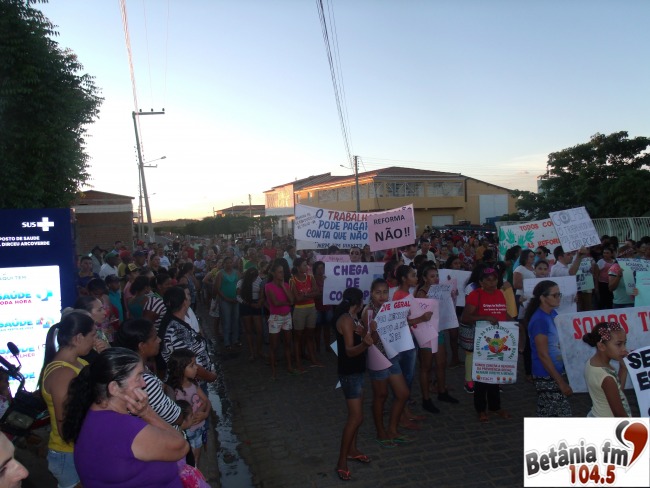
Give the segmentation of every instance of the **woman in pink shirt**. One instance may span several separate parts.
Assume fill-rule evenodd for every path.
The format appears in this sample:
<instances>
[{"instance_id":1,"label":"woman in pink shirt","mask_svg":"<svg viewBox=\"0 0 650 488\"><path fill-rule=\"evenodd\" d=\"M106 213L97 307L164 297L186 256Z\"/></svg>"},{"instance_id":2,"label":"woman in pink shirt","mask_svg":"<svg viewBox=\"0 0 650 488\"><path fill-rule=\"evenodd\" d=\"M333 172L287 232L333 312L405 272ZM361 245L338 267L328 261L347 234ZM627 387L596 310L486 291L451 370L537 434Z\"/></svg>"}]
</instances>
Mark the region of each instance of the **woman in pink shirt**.
<instances>
[{"instance_id":1,"label":"woman in pink shirt","mask_svg":"<svg viewBox=\"0 0 650 488\"><path fill-rule=\"evenodd\" d=\"M278 343L280 331L283 331L285 360L287 361L287 369L290 374L298 374L292 369L291 354L291 341L292 327L291 306L294 300L293 294L288 283L284 282L284 267L280 261L276 260L271 266L269 273L271 281L265 285L264 290L265 300L270 312L268 323L269 328L270 354L269 354L272 372L272 377L276 379L275 360L275 354Z\"/></svg>"}]
</instances>

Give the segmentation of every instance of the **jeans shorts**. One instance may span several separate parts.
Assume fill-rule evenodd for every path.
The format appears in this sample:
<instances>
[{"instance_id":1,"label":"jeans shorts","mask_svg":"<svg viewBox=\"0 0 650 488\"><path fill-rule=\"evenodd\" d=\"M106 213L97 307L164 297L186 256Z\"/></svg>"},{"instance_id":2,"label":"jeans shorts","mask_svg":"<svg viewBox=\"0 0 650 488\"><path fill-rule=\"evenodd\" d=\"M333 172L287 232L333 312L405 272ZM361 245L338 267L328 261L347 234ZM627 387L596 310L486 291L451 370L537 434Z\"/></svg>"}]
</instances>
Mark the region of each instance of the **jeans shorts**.
<instances>
[{"instance_id":1,"label":"jeans shorts","mask_svg":"<svg viewBox=\"0 0 650 488\"><path fill-rule=\"evenodd\" d=\"M80 480L75 468L73 452L62 452L49 449L47 457L48 465L48 469L58 481L58 488L72 488L78 484Z\"/></svg>"},{"instance_id":2,"label":"jeans shorts","mask_svg":"<svg viewBox=\"0 0 650 488\"><path fill-rule=\"evenodd\" d=\"M203 436L204 430L207 435L207 426L205 423L201 427L195 430L191 430L189 429L185 431L187 439L190 444L191 448L201 448L204 444Z\"/></svg>"},{"instance_id":3,"label":"jeans shorts","mask_svg":"<svg viewBox=\"0 0 650 488\"><path fill-rule=\"evenodd\" d=\"M346 400L357 399L362 396L364 377L364 373L356 373L358 374L343 375L339 375L339 380Z\"/></svg>"},{"instance_id":4,"label":"jeans shorts","mask_svg":"<svg viewBox=\"0 0 650 488\"><path fill-rule=\"evenodd\" d=\"M390 360L392 364L391 367L381 370L375 371L368 369L371 380L375 380L379 381L388 379L389 375L402 374L402 372L399 361L399 354Z\"/></svg>"}]
</instances>

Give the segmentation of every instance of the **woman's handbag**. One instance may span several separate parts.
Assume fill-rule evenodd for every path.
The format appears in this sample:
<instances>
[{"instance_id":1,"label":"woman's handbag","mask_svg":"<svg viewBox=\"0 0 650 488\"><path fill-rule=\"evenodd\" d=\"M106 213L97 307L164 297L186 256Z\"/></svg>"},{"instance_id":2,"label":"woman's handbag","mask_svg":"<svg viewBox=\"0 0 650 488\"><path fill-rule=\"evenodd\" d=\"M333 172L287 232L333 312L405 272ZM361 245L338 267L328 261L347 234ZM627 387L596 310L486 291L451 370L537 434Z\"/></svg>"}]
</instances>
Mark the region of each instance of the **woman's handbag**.
<instances>
[{"instance_id":1,"label":"woman's handbag","mask_svg":"<svg viewBox=\"0 0 650 488\"><path fill-rule=\"evenodd\" d=\"M468 352L473 352L474 348L475 329L475 325L470 325L459 323L459 344L462 349Z\"/></svg>"}]
</instances>

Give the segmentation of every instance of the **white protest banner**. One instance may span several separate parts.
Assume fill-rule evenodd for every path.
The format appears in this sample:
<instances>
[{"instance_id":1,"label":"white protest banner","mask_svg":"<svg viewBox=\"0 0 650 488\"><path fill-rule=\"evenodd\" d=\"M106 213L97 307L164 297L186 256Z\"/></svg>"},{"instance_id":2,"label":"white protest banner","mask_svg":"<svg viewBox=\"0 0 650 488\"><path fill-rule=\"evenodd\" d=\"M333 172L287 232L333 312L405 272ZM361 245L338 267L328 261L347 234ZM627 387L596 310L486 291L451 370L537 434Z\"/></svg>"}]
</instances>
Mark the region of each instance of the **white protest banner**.
<instances>
[{"instance_id":1,"label":"white protest banner","mask_svg":"<svg viewBox=\"0 0 650 488\"><path fill-rule=\"evenodd\" d=\"M516 225L500 226L498 231L499 237L499 251L500 259L504 261L506 251L513 246L518 245L525 249L529 249L533 250L540 246L544 246L550 250L549 258L552 259L553 255L553 250L560 245L560 241L554 227L553 223L551 219L545 219L543 220L528 222Z\"/></svg>"},{"instance_id":2,"label":"white protest banner","mask_svg":"<svg viewBox=\"0 0 650 488\"><path fill-rule=\"evenodd\" d=\"M363 291L364 295L364 302L367 303L370 295L370 288L373 280L383 276L383 269L384 263L380 262L362 263L349 263L325 262L325 279L323 289L323 305L334 305L339 304L342 298L343 291L348 288L355 287Z\"/></svg>"},{"instance_id":3,"label":"white protest banner","mask_svg":"<svg viewBox=\"0 0 650 488\"><path fill-rule=\"evenodd\" d=\"M628 295L632 295L635 287L636 287L636 274L642 271L650 271L650 260L645 260L633 258L621 258L616 260L623 272L623 277Z\"/></svg>"},{"instance_id":4,"label":"white protest banner","mask_svg":"<svg viewBox=\"0 0 650 488\"><path fill-rule=\"evenodd\" d=\"M554 212L550 212L549 215L552 221L563 248L564 252L568 252L578 250L583 246L587 247L600 245L600 238L589 215L584 206L576 208Z\"/></svg>"},{"instance_id":5,"label":"white protest banner","mask_svg":"<svg viewBox=\"0 0 650 488\"><path fill-rule=\"evenodd\" d=\"M483 383L498 384L515 383L517 375L519 329L517 322L500 322L495 325L485 321L476 321L472 371L472 379Z\"/></svg>"},{"instance_id":6,"label":"white protest banner","mask_svg":"<svg viewBox=\"0 0 650 488\"><path fill-rule=\"evenodd\" d=\"M332 245L336 246L341 250L348 250L353 247L363 247L357 242L352 242L348 243L344 242L317 242L300 240L296 240L296 250L326 250Z\"/></svg>"},{"instance_id":7,"label":"white protest banner","mask_svg":"<svg viewBox=\"0 0 650 488\"><path fill-rule=\"evenodd\" d=\"M313 249L327 248L331 245L335 245L341 248L354 246L363 247L368 241L367 214L352 212L331 210L295 204L294 238L298 241L308 241L310 246L316 245L316 247L307 247Z\"/></svg>"},{"instance_id":8,"label":"white protest banner","mask_svg":"<svg viewBox=\"0 0 650 488\"><path fill-rule=\"evenodd\" d=\"M638 294L635 298L635 307L646 306L650 306L650 272L646 271L638 271L636 275L636 287L638 291Z\"/></svg>"},{"instance_id":9,"label":"white protest banner","mask_svg":"<svg viewBox=\"0 0 650 488\"><path fill-rule=\"evenodd\" d=\"M410 244L414 244L416 238L413 205L408 205L403 207L381 212L377 212L368 214L368 242L371 251L376 251L405 246Z\"/></svg>"},{"instance_id":10,"label":"white protest banner","mask_svg":"<svg viewBox=\"0 0 650 488\"><path fill-rule=\"evenodd\" d=\"M443 284L430 286L426 297L438 300L439 304L439 330L444 330L458 327L458 319L451 294L453 289L450 283Z\"/></svg>"},{"instance_id":11,"label":"white protest banner","mask_svg":"<svg viewBox=\"0 0 650 488\"><path fill-rule=\"evenodd\" d=\"M552 281L557 284L562 295L560 305L557 310L558 314L565 313L573 313L577 311L576 295L577 293L577 284L575 276L566 276L562 277L543 278L523 279L524 297L528 300L533 297L533 290L538 283L542 281Z\"/></svg>"},{"instance_id":12,"label":"white protest banner","mask_svg":"<svg viewBox=\"0 0 650 488\"><path fill-rule=\"evenodd\" d=\"M570 384L574 392L586 392L587 388L584 377L585 364L595 353L595 348L591 347L582 340L583 336L594 328L599 322L619 322L627 334L627 350L634 350L650 345L650 307L635 307L618 309L593 311L558 315L555 320L559 336L562 356ZM618 368L617 362L612 361L612 365ZM629 380L626 387L631 388Z\"/></svg>"},{"instance_id":13,"label":"white protest banner","mask_svg":"<svg viewBox=\"0 0 650 488\"><path fill-rule=\"evenodd\" d=\"M455 294L452 287L452 301L454 302L454 306L459 307L465 307L465 295L464 291L468 283L471 273L470 271L447 269L439 269L439 282L443 284L449 282L456 281L456 290Z\"/></svg>"},{"instance_id":14,"label":"white protest banner","mask_svg":"<svg viewBox=\"0 0 650 488\"><path fill-rule=\"evenodd\" d=\"M388 302L383 304L375 319L377 326L377 330L385 350L388 357L392 358L400 352L409 350L415 347L407 321L407 317L410 310L410 300L407 296L406 298L392 302Z\"/></svg>"},{"instance_id":15,"label":"white protest banner","mask_svg":"<svg viewBox=\"0 0 650 488\"><path fill-rule=\"evenodd\" d=\"M314 261L330 262L349 263L350 261L350 256L345 254L325 255L315 254Z\"/></svg>"},{"instance_id":16,"label":"white protest banner","mask_svg":"<svg viewBox=\"0 0 650 488\"><path fill-rule=\"evenodd\" d=\"M628 370L628 374L634 387L640 411L640 417L650 417L650 346L638 349L630 352L624 360Z\"/></svg>"},{"instance_id":17,"label":"white protest banner","mask_svg":"<svg viewBox=\"0 0 650 488\"><path fill-rule=\"evenodd\" d=\"M436 353L438 349L438 340L439 306L438 300L432 299L423 299L413 298L411 301L410 319L417 319L427 312L431 312L432 316L428 321L422 322L411 327L411 330L420 347L430 347L433 353Z\"/></svg>"}]
</instances>

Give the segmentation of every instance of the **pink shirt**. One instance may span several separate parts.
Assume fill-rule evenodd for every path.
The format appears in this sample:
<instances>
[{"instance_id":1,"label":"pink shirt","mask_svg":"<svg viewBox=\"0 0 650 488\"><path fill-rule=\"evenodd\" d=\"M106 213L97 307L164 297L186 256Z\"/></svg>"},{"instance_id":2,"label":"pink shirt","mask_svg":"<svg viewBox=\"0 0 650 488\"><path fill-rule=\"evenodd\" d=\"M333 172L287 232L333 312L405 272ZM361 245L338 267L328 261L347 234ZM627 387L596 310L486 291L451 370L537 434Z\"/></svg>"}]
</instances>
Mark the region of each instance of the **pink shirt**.
<instances>
[{"instance_id":1,"label":"pink shirt","mask_svg":"<svg viewBox=\"0 0 650 488\"><path fill-rule=\"evenodd\" d=\"M288 296L284 288L280 288L272 282L265 284L265 293L267 297L271 294L275 297L276 301L281 301L287 302L289 301ZM289 305L275 306L272 304L270 300L267 300L267 305L271 314L274 315L285 315L290 313L291 309ZM288 288L288 284L284 283L283 286Z\"/></svg>"}]
</instances>

